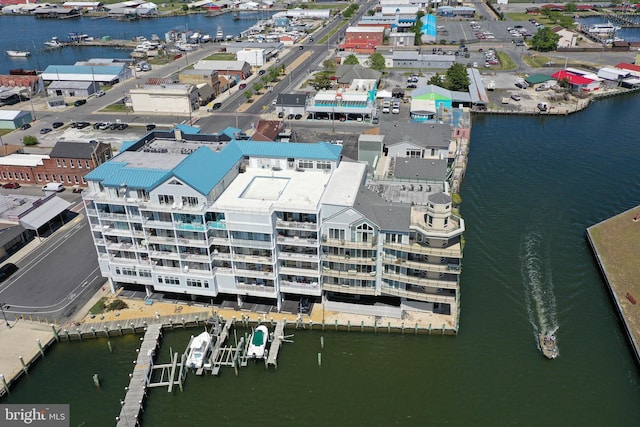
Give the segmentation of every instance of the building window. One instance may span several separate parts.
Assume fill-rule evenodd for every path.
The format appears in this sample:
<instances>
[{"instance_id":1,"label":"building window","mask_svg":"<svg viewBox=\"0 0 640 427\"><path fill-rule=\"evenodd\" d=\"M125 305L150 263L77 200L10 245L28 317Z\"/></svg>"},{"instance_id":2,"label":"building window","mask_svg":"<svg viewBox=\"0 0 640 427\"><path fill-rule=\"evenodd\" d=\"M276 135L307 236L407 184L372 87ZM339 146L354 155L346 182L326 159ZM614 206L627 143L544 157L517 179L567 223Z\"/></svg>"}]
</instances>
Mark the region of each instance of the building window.
<instances>
[{"instance_id":1,"label":"building window","mask_svg":"<svg viewBox=\"0 0 640 427\"><path fill-rule=\"evenodd\" d=\"M197 207L199 204L198 198L196 197L182 196L182 204L185 206L193 207Z\"/></svg>"},{"instance_id":2,"label":"building window","mask_svg":"<svg viewBox=\"0 0 640 427\"><path fill-rule=\"evenodd\" d=\"M422 154L421 150L407 150L406 153L406 157L415 158L422 158Z\"/></svg>"},{"instance_id":3,"label":"building window","mask_svg":"<svg viewBox=\"0 0 640 427\"><path fill-rule=\"evenodd\" d=\"M70 168L75 168L75 165L73 160L71 159L70 158L69 163Z\"/></svg>"},{"instance_id":4,"label":"building window","mask_svg":"<svg viewBox=\"0 0 640 427\"><path fill-rule=\"evenodd\" d=\"M433 217L431 215L427 215L427 222L428 226L430 226L431 227L433 223Z\"/></svg>"},{"instance_id":5,"label":"building window","mask_svg":"<svg viewBox=\"0 0 640 427\"><path fill-rule=\"evenodd\" d=\"M74 180L75 184L79 184L79 181L78 176L74 175Z\"/></svg>"},{"instance_id":6,"label":"building window","mask_svg":"<svg viewBox=\"0 0 640 427\"><path fill-rule=\"evenodd\" d=\"M12 172L8 172L8 177L9 179L13 179L13 175Z\"/></svg>"},{"instance_id":7,"label":"building window","mask_svg":"<svg viewBox=\"0 0 640 427\"><path fill-rule=\"evenodd\" d=\"M345 240L345 230L343 229L338 229L330 228L329 231L329 239Z\"/></svg>"},{"instance_id":8,"label":"building window","mask_svg":"<svg viewBox=\"0 0 640 427\"><path fill-rule=\"evenodd\" d=\"M444 227L447 227L448 226L449 218L450 217L445 217L444 220Z\"/></svg>"},{"instance_id":9,"label":"building window","mask_svg":"<svg viewBox=\"0 0 640 427\"><path fill-rule=\"evenodd\" d=\"M86 184L86 181L84 177L82 177L82 183L85 184Z\"/></svg>"},{"instance_id":10,"label":"building window","mask_svg":"<svg viewBox=\"0 0 640 427\"><path fill-rule=\"evenodd\" d=\"M139 277L143 277L148 278L152 277L151 274L151 272L147 270L140 270L138 273Z\"/></svg>"},{"instance_id":11,"label":"building window","mask_svg":"<svg viewBox=\"0 0 640 427\"><path fill-rule=\"evenodd\" d=\"M175 277L167 276L164 279L164 283L170 285L180 285L180 283L179 278Z\"/></svg>"},{"instance_id":12,"label":"building window","mask_svg":"<svg viewBox=\"0 0 640 427\"><path fill-rule=\"evenodd\" d=\"M164 204L172 205L174 202L174 197L171 195L159 195L158 197L160 206L161 205L166 205Z\"/></svg>"},{"instance_id":13,"label":"building window","mask_svg":"<svg viewBox=\"0 0 640 427\"><path fill-rule=\"evenodd\" d=\"M37 181L42 181L42 178L40 173L37 173Z\"/></svg>"},{"instance_id":14,"label":"building window","mask_svg":"<svg viewBox=\"0 0 640 427\"><path fill-rule=\"evenodd\" d=\"M57 167L61 167L61 164L60 159L56 159L56 163Z\"/></svg>"},{"instance_id":15,"label":"building window","mask_svg":"<svg viewBox=\"0 0 640 427\"><path fill-rule=\"evenodd\" d=\"M45 174L44 177L45 177L45 181L48 182L49 182L49 178L48 174Z\"/></svg>"},{"instance_id":16,"label":"building window","mask_svg":"<svg viewBox=\"0 0 640 427\"><path fill-rule=\"evenodd\" d=\"M59 182L61 183L65 182L64 181L63 175L59 175Z\"/></svg>"},{"instance_id":17,"label":"building window","mask_svg":"<svg viewBox=\"0 0 640 427\"><path fill-rule=\"evenodd\" d=\"M20 180L24 180L23 174L21 171L19 174L19 178ZM16 177L17 179L17 176Z\"/></svg>"},{"instance_id":18,"label":"building window","mask_svg":"<svg viewBox=\"0 0 640 427\"><path fill-rule=\"evenodd\" d=\"M67 182L70 183L72 182L71 177L72 176L67 176Z\"/></svg>"},{"instance_id":19,"label":"building window","mask_svg":"<svg viewBox=\"0 0 640 427\"><path fill-rule=\"evenodd\" d=\"M66 162L66 160L64 159L62 159L62 167L65 168L67 167Z\"/></svg>"},{"instance_id":20,"label":"building window","mask_svg":"<svg viewBox=\"0 0 640 427\"><path fill-rule=\"evenodd\" d=\"M30 181L30 175L27 173L25 173L25 177L27 181Z\"/></svg>"},{"instance_id":21,"label":"building window","mask_svg":"<svg viewBox=\"0 0 640 427\"><path fill-rule=\"evenodd\" d=\"M316 164L316 168L322 170L330 170L331 168L331 164L330 162L322 161L318 161Z\"/></svg>"},{"instance_id":22,"label":"building window","mask_svg":"<svg viewBox=\"0 0 640 427\"><path fill-rule=\"evenodd\" d=\"M313 169L313 162L309 160L300 160L298 163L298 168L303 169Z\"/></svg>"},{"instance_id":23,"label":"building window","mask_svg":"<svg viewBox=\"0 0 640 427\"><path fill-rule=\"evenodd\" d=\"M90 167L90 161L88 160L85 161L86 167L88 169L90 169L91 165Z\"/></svg>"},{"instance_id":24,"label":"building window","mask_svg":"<svg viewBox=\"0 0 640 427\"><path fill-rule=\"evenodd\" d=\"M187 282L187 286L192 287L199 287L199 288L203 287L202 281L201 280L193 279L187 279L186 284Z\"/></svg>"},{"instance_id":25,"label":"building window","mask_svg":"<svg viewBox=\"0 0 640 427\"><path fill-rule=\"evenodd\" d=\"M2 171L1 173L2 179L7 179L6 176L6 175L5 171Z\"/></svg>"}]
</instances>

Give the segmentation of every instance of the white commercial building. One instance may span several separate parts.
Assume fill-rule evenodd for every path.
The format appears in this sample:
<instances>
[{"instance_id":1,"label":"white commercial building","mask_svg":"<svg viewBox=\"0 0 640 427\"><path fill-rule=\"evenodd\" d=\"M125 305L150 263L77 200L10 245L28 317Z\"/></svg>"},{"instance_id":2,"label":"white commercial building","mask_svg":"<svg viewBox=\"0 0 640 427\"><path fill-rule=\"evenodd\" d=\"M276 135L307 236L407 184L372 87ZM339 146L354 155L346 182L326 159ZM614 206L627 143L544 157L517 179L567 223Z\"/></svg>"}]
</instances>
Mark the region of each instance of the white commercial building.
<instances>
[{"instance_id":1,"label":"white commercial building","mask_svg":"<svg viewBox=\"0 0 640 427\"><path fill-rule=\"evenodd\" d=\"M198 90L196 86L190 84L174 83L173 84L151 85L146 85L136 88L132 88L129 93L132 106L135 112L143 112L163 114L171 114L186 115L198 109L199 101Z\"/></svg>"},{"instance_id":2,"label":"white commercial building","mask_svg":"<svg viewBox=\"0 0 640 427\"><path fill-rule=\"evenodd\" d=\"M399 203L383 198L366 186L366 164L342 161L342 146L325 143L275 143L232 139L238 130L219 135L187 135L177 131L169 138L166 132L150 134L86 176L89 186L83 196L102 275L108 278L113 292L119 286L153 292L184 294L209 302L211 298L231 300L241 306L246 300L270 304L280 311L285 302L309 298L353 313L364 307L371 313L402 316L403 310L408 309L447 316L457 330L459 287L464 221L451 213L451 198L442 186L420 192L425 203Z\"/></svg>"}]
</instances>

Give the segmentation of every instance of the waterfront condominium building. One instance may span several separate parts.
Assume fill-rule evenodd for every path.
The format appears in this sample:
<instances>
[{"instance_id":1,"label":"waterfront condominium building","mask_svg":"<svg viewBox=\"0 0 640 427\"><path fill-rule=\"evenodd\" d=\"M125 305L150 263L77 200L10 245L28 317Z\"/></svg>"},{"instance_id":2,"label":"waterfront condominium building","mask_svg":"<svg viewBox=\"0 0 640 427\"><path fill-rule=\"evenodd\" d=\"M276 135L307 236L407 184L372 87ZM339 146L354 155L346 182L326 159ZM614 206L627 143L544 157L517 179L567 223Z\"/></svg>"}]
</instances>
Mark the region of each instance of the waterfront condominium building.
<instances>
[{"instance_id":1,"label":"waterfront condominium building","mask_svg":"<svg viewBox=\"0 0 640 427\"><path fill-rule=\"evenodd\" d=\"M326 143L294 143L260 142L222 135L186 135L176 132L152 132L136 143L126 144L119 154L87 175L88 188L83 196L102 275L108 278L113 292L119 287L155 292L189 295L195 299L269 304L281 310L285 304L307 299L325 304L332 310L402 318L405 310L449 315L457 330L459 310L459 276L461 271L463 220L452 213L452 202L445 186L430 185L430 193L423 192L422 203L396 202L386 192L384 197L367 186L367 164L341 160L342 146Z\"/></svg>"}]
</instances>

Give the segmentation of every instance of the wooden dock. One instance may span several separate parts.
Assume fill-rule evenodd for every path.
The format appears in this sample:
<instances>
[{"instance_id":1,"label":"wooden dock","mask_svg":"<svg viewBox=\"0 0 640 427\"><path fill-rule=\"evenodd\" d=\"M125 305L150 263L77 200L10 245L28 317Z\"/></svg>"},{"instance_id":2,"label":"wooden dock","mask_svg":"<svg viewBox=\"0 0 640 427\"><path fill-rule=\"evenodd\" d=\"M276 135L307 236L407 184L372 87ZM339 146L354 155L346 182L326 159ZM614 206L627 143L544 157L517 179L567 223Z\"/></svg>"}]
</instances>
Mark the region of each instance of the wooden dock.
<instances>
[{"instance_id":1,"label":"wooden dock","mask_svg":"<svg viewBox=\"0 0 640 427\"><path fill-rule=\"evenodd\" d=\"M159 323L148 326L144 337L127 391L126 395L122 404L120 415L117 419L117 427L132 427L140 425L138 418L142 409L144 401L146 397L146 390L147 386L150 381L153 370L153 356L158 345L162 330L162 324Z\"/></svg>"},{"instance_id":2,"label":"wooden dock","mask_svg":"<svg viewBox=\"0 0 640 427\"><path fill-rule=\"evenodd\" d=\"M268 357L266 360L265 365L267 368L271 365L275 366L277 370L277 359L280 348L283 342L287 341L287 337L284 335L285 321L283 320L279 320L276 325L274 333L274 338L271 344L269 351Z\"/></svg>"}]
</instances>

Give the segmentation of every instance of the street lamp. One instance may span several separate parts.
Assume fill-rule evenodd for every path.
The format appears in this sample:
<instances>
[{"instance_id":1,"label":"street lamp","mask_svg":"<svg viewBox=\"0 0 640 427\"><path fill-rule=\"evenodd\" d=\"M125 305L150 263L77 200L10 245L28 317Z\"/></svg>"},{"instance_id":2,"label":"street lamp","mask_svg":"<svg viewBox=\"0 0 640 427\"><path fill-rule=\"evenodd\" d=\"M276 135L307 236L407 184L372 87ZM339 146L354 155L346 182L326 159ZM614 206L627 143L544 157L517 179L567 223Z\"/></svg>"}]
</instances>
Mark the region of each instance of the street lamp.
<instances>
[{"instance_id":1,"label":"street lamp","mask_svg":"<svg viewBox=\"0 0 640 427\"><path fill-rule=\"evenodd\" d=\"M10 328L11 326L7 319L5 314L4 309L6 305L5 303L0 303L0 311L2 314L4 320L7 326Z\"/></svg>"}]
</instances>

